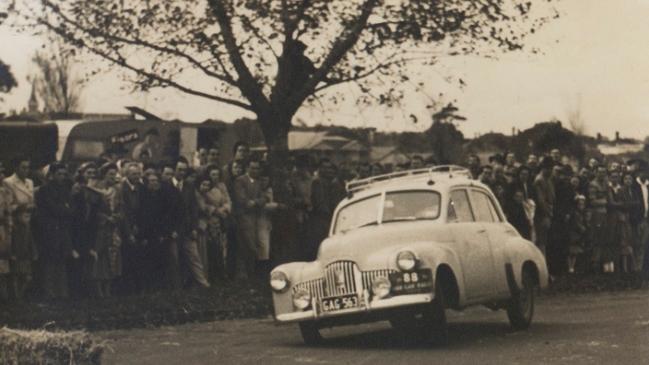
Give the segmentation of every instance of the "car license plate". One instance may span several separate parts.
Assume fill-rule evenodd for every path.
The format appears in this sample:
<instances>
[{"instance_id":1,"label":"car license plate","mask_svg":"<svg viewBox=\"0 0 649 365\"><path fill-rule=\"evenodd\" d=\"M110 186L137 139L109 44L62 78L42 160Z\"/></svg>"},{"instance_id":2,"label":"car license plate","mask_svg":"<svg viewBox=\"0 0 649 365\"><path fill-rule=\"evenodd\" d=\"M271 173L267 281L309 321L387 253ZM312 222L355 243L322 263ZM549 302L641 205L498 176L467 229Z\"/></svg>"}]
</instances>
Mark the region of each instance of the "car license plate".
<instances>
[{"instance_id":1,"label":"car license plate","mask_svg":"<svg viewBox=\"0 0 649 365\"><path fill-rule=\"evenodd\" d=\"M420 293L430 291L432 284L432 271L429 269L423 269L410 272L398 272L390 274L389 278L392 286L392 292L395 294L409 294Z\"/></svg>"},{"instance_id":2,"label":"car license plate","mask_svg":"<svg viewBox=\"0 0 649 365\"><path fill-rule=\"evenodd\" d=\"M355 293L350 295L347 295L335 297L325 298L322 299L322 312L328 312L347 309L355 308L359 306L359 302L358 297Z\"/></svg>"}]
</instances>

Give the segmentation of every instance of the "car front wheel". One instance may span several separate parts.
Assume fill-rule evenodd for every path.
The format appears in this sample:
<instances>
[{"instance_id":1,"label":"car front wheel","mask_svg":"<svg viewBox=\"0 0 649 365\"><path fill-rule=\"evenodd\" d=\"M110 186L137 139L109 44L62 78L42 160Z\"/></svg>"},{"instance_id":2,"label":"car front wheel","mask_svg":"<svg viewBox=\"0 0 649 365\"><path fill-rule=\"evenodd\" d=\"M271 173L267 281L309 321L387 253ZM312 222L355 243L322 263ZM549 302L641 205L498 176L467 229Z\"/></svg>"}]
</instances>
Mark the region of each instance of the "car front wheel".
<instances>
[{"instance_id":1,"label":"car front wheel","mask_svg":"<svg viewBox=\"0 0 649 365\"><path fill-rule=\"evenodd\" d=\"M434 345L443 345L448 343L448 328L445 311L446 305L443 291L441 285L436 285L434 300L425 309L423 313L423 318L425 338Z\"/></svg>"},{"instance_id":2,"label":"car front wheel","mask_svg":"<svg viewBox=\"0 0 649 365\"><path fill-rule=\"evenodd\" d=\"M514 329L519 330L527 329L531 323L534 311L534 282L532 277L526 270L523 274L523 287L513 294L507 306L507 313L510 323Z\"/></svg>"},{"instance_id":3,"label":"car front wheel","mask_svg":"<svg viewBox=\"0 0 649 365\"><path fill-rule=\"evenodd\" d=\"M304 342L307 345L317 345L322 343L323 339L320 333L319 328L316 322L312 321L299 322L300 332Z\"/></svg>"}]
</instances>

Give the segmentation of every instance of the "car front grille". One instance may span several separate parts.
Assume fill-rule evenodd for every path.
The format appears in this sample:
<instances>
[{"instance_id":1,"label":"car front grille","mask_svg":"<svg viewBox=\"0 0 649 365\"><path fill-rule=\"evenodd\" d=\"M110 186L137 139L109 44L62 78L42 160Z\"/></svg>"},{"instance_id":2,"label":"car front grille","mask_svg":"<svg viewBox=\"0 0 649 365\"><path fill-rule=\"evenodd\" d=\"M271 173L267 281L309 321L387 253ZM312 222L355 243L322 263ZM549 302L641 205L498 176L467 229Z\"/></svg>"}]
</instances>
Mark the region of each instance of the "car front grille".
<instances>
[{"instance_id":1,"label":"car front grille","mask_svg":"<svg viewBox=\"0 0 649 365\"><path fill-rule=\"evenodd\" d=\"M325 268L324 282L325 286L325 294L329 297L357 293L355 273L358 271L354 262L350 261L338 261L330 264Z\"/></svg>"},{"instance_id":2,"label":"car front grille","mask_svg":"<svg viewBox=\"0 0 649 365\"><path fill-rule=\"evenodd\" d=\"M389 278L389 274L397 271L394 270L383 269L360 272L353 261L338 261L326 266L324 273L324 278L320 278L299 283L293 286L294 293L300 290L304 290L308 292L317 300L328 297L359 293L363 288L371 292L372 282L378 277L384 277ZM356 275L361 274L362 287L361 290L357 290Z\"/></svg>"},{"instance_id":3,"label":"car front grille","mask_svg":"<svg viewBox=\"0 0 649 365\"><path fill-rule=\"evenodd\" d=\"M324 298L323 287L323 281L320 277L320 279L316 279L296 284L293 288L294 293L299 291L304 290L310 293L310 295L317 299Z\"/></svg>"},{"instance_id":4,"label":"car front grille","mask_svg":"<svg viewBox=\"0 0 649 365\"><path fill-rule=\"evenodd\" d=\"M381 270L363 271L362 276L363 288L371 291L373 281L378 277L382 277L389 278L390 273L396 272L395 270L385 269L379 269Z\"/></svg>"}]
</instances>

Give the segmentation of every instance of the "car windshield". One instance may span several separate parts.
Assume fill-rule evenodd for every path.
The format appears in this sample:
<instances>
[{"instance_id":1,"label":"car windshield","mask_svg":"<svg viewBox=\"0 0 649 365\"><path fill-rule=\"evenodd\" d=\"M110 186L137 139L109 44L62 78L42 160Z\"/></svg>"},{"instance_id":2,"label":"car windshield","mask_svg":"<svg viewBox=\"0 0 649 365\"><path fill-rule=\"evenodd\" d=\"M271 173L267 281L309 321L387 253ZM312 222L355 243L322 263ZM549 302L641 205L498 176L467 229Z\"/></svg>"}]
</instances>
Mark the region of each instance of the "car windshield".
<instances>
[{"instance_id":1,"label":"car windshield","mask_svg":"<svg viewBox=\"0 0 649 365\"><path fill-rule=\"evenodd\" d=\"M352 203L341 209L338 213L335 224L335 233L342 233L365 226L378 224L378 219L380 218L382 223L386 223L400 221L408 221L438 219L440 212L440 196L438 192L428 191L398 191L386 193L381 215L379 216L379 211L381 208L381 195L375 195Z\"/></svg>"}]
</instances>

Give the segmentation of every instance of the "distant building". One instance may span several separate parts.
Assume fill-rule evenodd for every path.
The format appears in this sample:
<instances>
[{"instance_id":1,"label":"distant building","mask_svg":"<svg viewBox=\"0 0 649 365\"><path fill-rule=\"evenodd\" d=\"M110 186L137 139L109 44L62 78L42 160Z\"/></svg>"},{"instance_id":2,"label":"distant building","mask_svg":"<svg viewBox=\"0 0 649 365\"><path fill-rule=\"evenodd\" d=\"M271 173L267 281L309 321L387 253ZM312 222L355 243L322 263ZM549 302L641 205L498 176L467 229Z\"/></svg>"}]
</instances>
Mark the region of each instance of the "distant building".
<instances>
[{"instance_id":1,"label":"distant building","mask_svg":"<svg viewBox=\"0 0 649 365\"><path fill-rule=\"evenodd\" d=\"M357 140L332 134L326 131L310 131L301 130L288 132L288 146L290 151L306 153L318 159L325 157L337 163L345 162L352 162L369 161L370 157L370 150L366 145Z\"/></svg>"}]
</instances>

